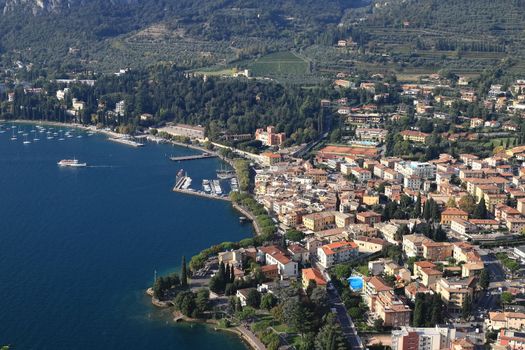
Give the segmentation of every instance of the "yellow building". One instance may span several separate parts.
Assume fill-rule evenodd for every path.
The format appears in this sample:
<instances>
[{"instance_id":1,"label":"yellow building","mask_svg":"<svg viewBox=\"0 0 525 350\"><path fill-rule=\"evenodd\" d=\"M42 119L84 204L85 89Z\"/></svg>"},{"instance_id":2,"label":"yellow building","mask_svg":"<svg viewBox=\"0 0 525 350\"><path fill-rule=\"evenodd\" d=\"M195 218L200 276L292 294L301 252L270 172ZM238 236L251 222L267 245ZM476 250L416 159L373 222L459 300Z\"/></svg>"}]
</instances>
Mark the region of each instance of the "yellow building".
<instances>
[{"instance_id":1,"label":"yellow building","mask_svg":"<svg viewBox=\"0 0 525 350\"><path fill-rule=\"evenodd\" d=\"M303 225L308 229L313 231L317 231L324 230L331 227L331 226L335 225L335 216L333 212L320 212L318 213L314 213L303 216L302 221L303 219Z\"/></svg>"},{"instance_id":2,"label":"yellow building","mask_svg":"<svg viewBox=\"0 0 525 350\"><path fill-rule=\"evenodd\" d=\"M441 297L448 309L452 313L458 313L460 312L468 295L472 299L474 293L475 283L475 278L473 277L459 279L457 278L451 279L442 278L437 281L435 292L441 295Z\"/></svg>"}]
</instances>

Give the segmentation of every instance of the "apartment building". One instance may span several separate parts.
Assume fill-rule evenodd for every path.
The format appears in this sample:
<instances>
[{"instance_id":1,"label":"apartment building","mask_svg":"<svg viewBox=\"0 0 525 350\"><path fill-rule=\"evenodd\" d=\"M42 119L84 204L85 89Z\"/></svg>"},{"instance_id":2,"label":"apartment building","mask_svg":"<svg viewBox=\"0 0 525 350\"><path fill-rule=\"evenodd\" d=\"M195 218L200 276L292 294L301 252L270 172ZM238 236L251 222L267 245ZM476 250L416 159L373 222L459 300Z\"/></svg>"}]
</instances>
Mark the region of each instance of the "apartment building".
<instances>
[{"instance_id":1,"label":"apartment building","mask_svg":"<svg viewBox=\"0 0 525 350\"><path fill-rule=\"evenodd\" d=\"M401 327L401 330L392 330L392 344L391 346L392 350L435 350L450 349L453 341L456 339L456 328L440 327L436 326L435 328L429 328Z\"/></svg>"},{"instance_id":2,"label":"apartment building","mask_svg":"<svg viewBox=\"0 0 525 350\"><path fill-rule=\"evenodd\" d=\"M341 241L321 246L317 249L317 253L319 260L320 265L325 268L330 268L336 264L349 261L357 257L358 253L358 248L356 243L352 242Z\"/></svg>"},{"instance_id":3,"label":"apartment building","mask_svg":"<svg viewBox=\"0 0 525 350\"><path fill-rule=\"evenodd\" d=\"M423 243L428 242L434 242L428 238L421 234L412 234L403 236L402 247L403 250L408 257L423 257Z\"/></svg>"},{"instance_id":4,"label":"apartment building","mask_svg":"<svg viewBox=\"0 0 525 350\"><path fill-rule=\"evenodd\" d=\"M435 292L440 294L443 301L450 313L459 313L468 295L472 299L474 291L476 278L472 277L467 278L442 278L437 281Z\"/></svg>"}]
</instances>

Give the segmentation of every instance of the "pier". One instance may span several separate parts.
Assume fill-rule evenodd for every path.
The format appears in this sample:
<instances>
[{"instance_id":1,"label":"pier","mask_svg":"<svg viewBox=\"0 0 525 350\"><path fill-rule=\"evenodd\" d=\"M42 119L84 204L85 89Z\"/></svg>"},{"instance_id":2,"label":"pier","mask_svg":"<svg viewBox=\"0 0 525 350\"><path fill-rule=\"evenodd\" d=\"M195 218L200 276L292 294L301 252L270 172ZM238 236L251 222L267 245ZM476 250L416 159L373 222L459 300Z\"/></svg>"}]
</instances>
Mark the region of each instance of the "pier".
<instances>
[{"instance_id":1,"label":"pier","mask_svg":"<svg viewBox=\"0 0 525 350\"><path fill-rule=\"evenodd\" d=\"M127 145L134 147L141 147L145 145L143 144L126 138L122 138L112 137L113 138L109 138L108 140L119 143Z\"/></svg>"},{"instance_id":2,"label":"pier","mask_svg":"<svg viewBox=\"0 0 525 350\"><path fill-rule=\"evenodd\" d=\"M185 156L173 157L168 158L173 161L178 161L193 160L209 158L213 158L217 157L217 155L212 153L201 153L203 154Z\"/></svg>"},{"instance_id":3,"label":"pier","mask_svg":"<svg viewBox=\"0 0 525 350\"><path fill-rule=\"evenodd\" d=\"M206 198L219 200L226 201L231 201L229 197L229 196L224 195L218 196L220 195L210 194L206 193L202 191L198 191L190 189L185 189L179 188L178 189L176 185L173 189L173 192L181 193L190 195L203 197Z\"/></svg>"}]
</instances>

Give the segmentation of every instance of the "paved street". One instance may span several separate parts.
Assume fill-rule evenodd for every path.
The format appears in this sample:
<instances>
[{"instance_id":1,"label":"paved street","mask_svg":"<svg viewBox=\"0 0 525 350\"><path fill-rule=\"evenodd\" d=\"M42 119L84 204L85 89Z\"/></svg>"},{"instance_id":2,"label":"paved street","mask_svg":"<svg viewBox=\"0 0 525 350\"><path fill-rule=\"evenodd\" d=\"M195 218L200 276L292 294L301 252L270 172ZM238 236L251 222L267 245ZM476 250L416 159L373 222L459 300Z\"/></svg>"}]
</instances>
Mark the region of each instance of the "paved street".
<instances>
[{"instance_id":1,"label":"paved street","mask_svg":"<svg viewBox=\"0 0 525 350\"><path fill-rule=\"evenodd\" d=\"M340 298L340 297L335 288L333 288L328 290L328 294L330 303L332 308L336 310L337 317L341 325L343 332L347 339L353 350L362 350L363 348L361 342L354 325L346 310L346 309Z\"/></svg>"}]
</instances>

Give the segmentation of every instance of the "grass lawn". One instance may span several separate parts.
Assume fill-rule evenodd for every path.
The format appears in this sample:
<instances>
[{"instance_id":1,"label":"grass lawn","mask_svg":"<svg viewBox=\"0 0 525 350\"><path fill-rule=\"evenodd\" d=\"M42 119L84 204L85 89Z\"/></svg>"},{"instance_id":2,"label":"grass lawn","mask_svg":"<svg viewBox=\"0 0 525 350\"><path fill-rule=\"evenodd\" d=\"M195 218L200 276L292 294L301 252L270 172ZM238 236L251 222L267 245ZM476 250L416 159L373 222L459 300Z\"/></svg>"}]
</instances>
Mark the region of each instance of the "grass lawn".
<instances>
[{"instance_id":1,"label":"grass lawn","mask_svg":"<svg viewBox=\"0 0 525 350\"><path fill-rule=\"evenodd\" d=\"M280 75L284 74L289 75L297 75L310 73L310 64L304 59L291 52L278 52L276 53L269 54L252 61L247 67L254 76L263 76Z\"/></svg>"}]
</instances>

